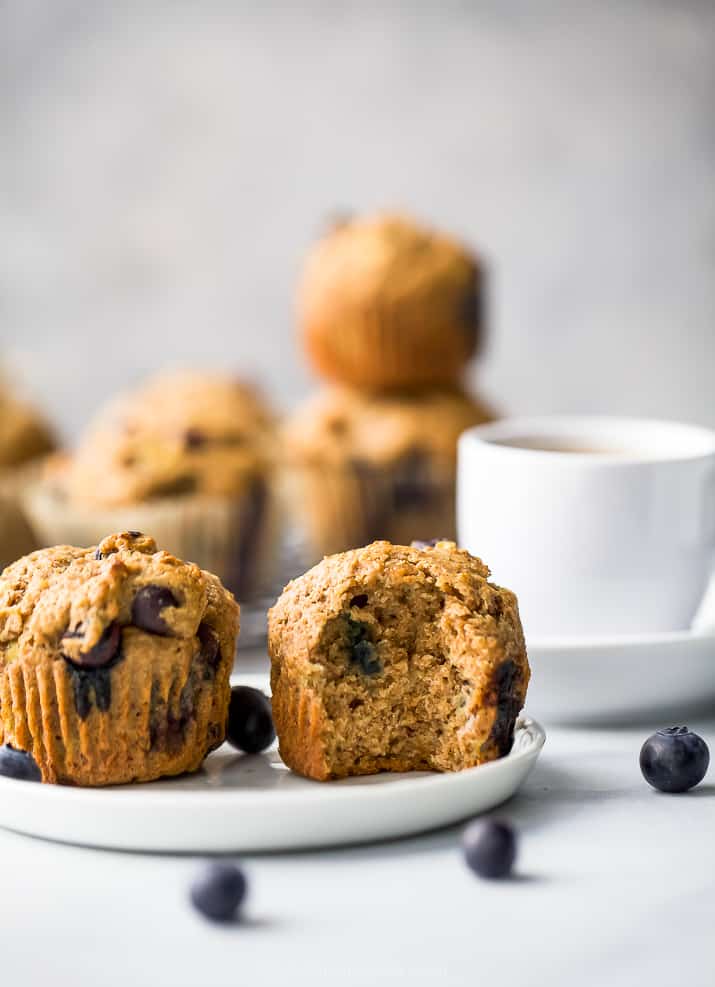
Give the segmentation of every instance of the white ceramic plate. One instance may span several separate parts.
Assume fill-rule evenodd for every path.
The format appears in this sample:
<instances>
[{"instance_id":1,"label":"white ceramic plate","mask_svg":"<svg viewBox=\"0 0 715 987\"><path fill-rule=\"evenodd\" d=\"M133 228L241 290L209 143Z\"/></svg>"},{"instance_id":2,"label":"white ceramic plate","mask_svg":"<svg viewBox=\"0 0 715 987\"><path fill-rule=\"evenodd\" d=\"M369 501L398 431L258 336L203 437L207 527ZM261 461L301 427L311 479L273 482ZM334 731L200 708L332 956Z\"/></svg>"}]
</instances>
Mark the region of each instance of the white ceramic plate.
<instances>
[{"instance_id":1,"label":"white ceramic plate","mask_svg":"<svg viewBox=\"0 0 715 987\"><path fill-rule=\"evenodd\" d=\"M175 779L109 789L85 789L45 785L0 778L0 825L26 834L76 844L126 850L199 853L289 849L344 844L399 837L453 823L497 806L513 795L528 776L545 741L545 732L536 722L524 719L518 724L511 753L498 761L454 774L384 774L329 783L312 782L294 775L283 765L275 749L262 755L242 756L226 745L208 757L200 773ZM263 676L238 676L237 681L267 689L267 679Z\"/></svg>"},{"instance_id":2,"label":"white ceramic plate","mask_svg":"<svg viewBox=\"0 0 715 987\"><path fill-rule=\"evenodd\" d=\"M528 707L538 710L545 722L582 723L604 723L649 718L659 714L675 716L715 703L715 630L703 630L625 637L539 640L531 639L527 643L532 675L528 696Z\"/></svg>"}]
</instances>

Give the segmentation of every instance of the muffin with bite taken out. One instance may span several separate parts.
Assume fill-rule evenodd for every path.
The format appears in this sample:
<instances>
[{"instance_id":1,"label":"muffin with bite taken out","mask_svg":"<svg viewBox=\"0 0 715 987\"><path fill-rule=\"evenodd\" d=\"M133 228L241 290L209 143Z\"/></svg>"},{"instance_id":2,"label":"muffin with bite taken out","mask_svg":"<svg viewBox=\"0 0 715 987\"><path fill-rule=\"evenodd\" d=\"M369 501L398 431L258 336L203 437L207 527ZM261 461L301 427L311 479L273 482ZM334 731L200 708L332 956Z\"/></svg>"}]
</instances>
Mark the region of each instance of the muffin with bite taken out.
<instances>
[{"instance_id":1,"label":"muffin with bite taken out","mask_svg":"<svg viewBox=\"0 0 715 987\"><path fill-rule=\"evenodd\" d=\"M269 633L273 714L282 759L294 771L319 781L378 772L421 770L456 771L488 762L509 752L517 717L524 704L530 673L516 596L489 580L489 570L481 561L450 542L416 543L408 548L383 541L328 558L289 584L269 614Z\"/></svg>"}]
</instances>

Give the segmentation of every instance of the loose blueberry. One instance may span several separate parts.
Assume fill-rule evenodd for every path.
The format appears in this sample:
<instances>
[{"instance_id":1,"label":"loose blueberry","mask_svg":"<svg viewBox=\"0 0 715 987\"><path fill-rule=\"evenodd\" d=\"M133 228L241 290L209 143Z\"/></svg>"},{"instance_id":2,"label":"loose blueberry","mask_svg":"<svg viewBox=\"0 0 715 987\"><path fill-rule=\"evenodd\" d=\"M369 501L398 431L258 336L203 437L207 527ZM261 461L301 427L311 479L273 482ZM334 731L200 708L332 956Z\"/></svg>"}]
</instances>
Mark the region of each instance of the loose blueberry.
<instances>
[{"instance_id":1,"label":"loose blueberry","mask_svg":"<svg viewBox=\"0 0 715 987\"><path fill-rule=\"evenodd\" d=\"M177 606L179 602L168 587L150 584L141 588L135 596L132 607L132 623L137 627L148 632L160 635L166 635L170 632L168 626L160 614L164 608Z\"/></svg>"},{"instance_id":2,"label":"loose blueberry","mask_svg":"<svg viewBox=\"0 0 715 987\"><path fill-rule=\"evenodd\" d=\"M513 829L507 822L494 820L472 822L465 830L463 836L463 850L468 866L481 877L492 879L504 878L510 874L516 857L516 837Z\"/></svg>"},{"instance_id":3,"label":"loose blueberry","mask_svg":"<svg viewBox=\"0 0 715 987\"><path fill-rule=\"evenodd\" d=\"M246 894L247 886L243 872L234 864L218 862L209 864L193 883L190 893L192 903L199 912L212 921L227 922L235 918Z\"/></svg>"},{"instance_id":4,"label":"loose blueberry","mask_svg":"<svg viewBox=\"0 0 715 987\"><path fill-rule=\"evenodd\" d=\"M270 702L260 690L245 686L234 686L231 691L227 732L227 739L233 746L249 754L259 753L267 748L275 738L275 733Z\"/></svg>"},{"instance_id":5,"label":"loose blueberry","mask_svg":"<svg viewBox=\"0 0 715 987\"><path fill-rule=\"evenodd\" d=\"M662 792L679 793L689 790L703 780L709 765L709 750L704 740L684 726L660 729L645 741L640 753L640 766L644 777L649 784Z\"/></svg>"},{"instance_id":6,"label":"loose blueberry","mask_svg":"<svg viewBox=\"0 0 715 987\"><path fill-rule=\"evenodd\" d=\"M121 645L121 626L113 621L104 631L97 643L87 651L79 653L73 664L86 668L98 668L108 665L116 659L119 653ZM66 631L62 639L69 639L83 637L82 630Z\"/></svg>"},{"instance_id":7,"label":"loose blueberry","mask_svg":"<svg viewBox=\"0 0 715 987\"><path fill-rule=\"evenodd\" d=\"M33 756L27 752L13 748L10 744L0 746L0 775L20 780L37 782L41 781L41 772Z\"/></svg>"},{"instance_id":8,"label":"loose blueberry","mask_svg":"<svg viewBox=\"0 0 715 987\"><path fill-rule=\"evenodd\" d=\"M358 594L351 598L350 603L350 608L354 607L360 609L364 608L368 602L368 595L363 593L364 594Z\"/></svg>"}]
</instances>

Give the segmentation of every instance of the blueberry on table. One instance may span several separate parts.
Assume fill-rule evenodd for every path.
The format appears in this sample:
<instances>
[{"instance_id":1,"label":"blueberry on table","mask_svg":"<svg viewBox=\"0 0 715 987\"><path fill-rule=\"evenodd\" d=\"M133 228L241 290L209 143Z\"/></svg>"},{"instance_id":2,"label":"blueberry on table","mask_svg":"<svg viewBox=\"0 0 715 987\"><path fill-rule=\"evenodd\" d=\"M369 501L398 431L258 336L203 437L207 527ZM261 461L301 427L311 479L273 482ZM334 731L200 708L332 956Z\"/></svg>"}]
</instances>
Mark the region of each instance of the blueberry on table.
<instances>
[{"instance_id":1,"label":"blueberry on table","mask_svg":"<svg viewBox=\"0 0 715 987\"><path fill-rule=\"evenodd\" d=\"M644 777L649 784L660 791L670 793L682 793L694 787L705 777L709 764L709 750L704 740L684 726L679 726L659 730L645 741L640 753L640 766Z\"/></svg>"},{"instance_id":2,"label":"blueberry on table","mask_svg":"<svg viewBox=\"0 0 715 987\"><path fill-rule=\"evenodd\" d=\"M33 756L27 752L13 748L10 744L0 746L0 775L20 780L41 782L41 772Z\"/></svg>"},{"instance_id":3,"label":"blueberry on table","mask_svg":"<svg viewBox=\"0 0 715 987\"><path fill-rule=\"evenodd\" d=\"M258 753L266 749L275 740L275 734L270 701L260 690L245 686L234 686L231 691L227 732L227 739L233 746L249 754Z\"/></svg>"},{"instance_id":4,"label":"blueberry on table","mask_svg":"<svg viewBox=\"0 0 715 987\"><path fill-rule=\"evenodd\" d=\"M516 857L516 837L513 829L507 822L495 820L475 821L465 828L462 842L464 855L468 866L481 877L492 879L505 878L510 874Z\"/></svg>"},{"instance_id":5,"label":"blueberry on table","mask_svg":"<svg viewBox=\"0 0 715 987\"><path fill-rule=\"evenodd\" d=\"M192 903L199 912L212 921L227 922L235 918L245 897L247 886L243 872L234 864L219 862L207 865L191 886L190 896Z\"/></svg>"}]
</instances>

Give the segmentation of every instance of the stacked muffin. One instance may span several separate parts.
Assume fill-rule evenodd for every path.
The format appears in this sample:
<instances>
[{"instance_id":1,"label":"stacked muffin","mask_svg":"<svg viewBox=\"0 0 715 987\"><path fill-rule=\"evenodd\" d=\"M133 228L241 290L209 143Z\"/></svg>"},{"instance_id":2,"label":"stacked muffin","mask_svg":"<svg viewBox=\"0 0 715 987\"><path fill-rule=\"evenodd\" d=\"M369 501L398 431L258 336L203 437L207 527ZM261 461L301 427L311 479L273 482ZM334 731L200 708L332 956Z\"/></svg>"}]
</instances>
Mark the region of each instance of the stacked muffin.
<instances>
[{"instance_id":1,"label":"stacked muffin","mask_svg":"<svg viewBox=\"0 0 715 987\"><path fill-rule=\"evenodd\" d=\"M108 531L135 530L149 532L169 551L215 574L242 600L255 598L269 580L276 557L278 514L273 494L274 424L268 409L252 388L228 376L180 371L157 375L133 392L123 395L102 410L72 453L53 462L45 478L27 499L27 508L42 544L97 544Z\"/></svg>"},{"instance_id":2,"label":"stacked muffin","mask_svg":"<svg viewBox=\"0 0 715 987\"><path fill-rule=\"evenodd\" d=\"M463 391L461 380L467 362L478 352L483 333L483 271L476 257L452 238L422 227L400 215L380 214L339 223L315 246L308 257L299 293L298 314L302 341L313 367L329 382L327 388L297 411L284 430L285 452L294 500L313 556L332 554L382 538L402 545L428 536L455 537L455 479L457 438L464 429L490 420L489 408Z\"/></svg>"},{"instance_id":3,"label":"stacked muffin","mask_svg":"<svg viewBox=\"0 0 715 987\"><path fill-rule=\"evenodd\" d=\"M35 409L5 390L0 389L0 570L20 556L36 547L35 538L22 509L21 502L23 493L34 477L44 456L54 448L54 439L50 429Z\"/></svg>"}]
</instances>

